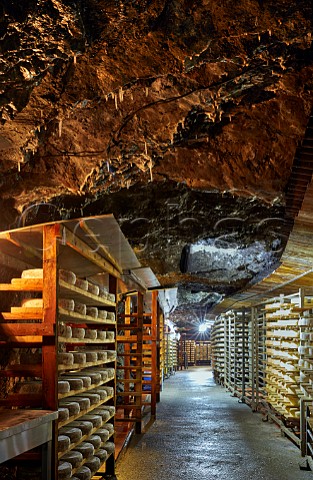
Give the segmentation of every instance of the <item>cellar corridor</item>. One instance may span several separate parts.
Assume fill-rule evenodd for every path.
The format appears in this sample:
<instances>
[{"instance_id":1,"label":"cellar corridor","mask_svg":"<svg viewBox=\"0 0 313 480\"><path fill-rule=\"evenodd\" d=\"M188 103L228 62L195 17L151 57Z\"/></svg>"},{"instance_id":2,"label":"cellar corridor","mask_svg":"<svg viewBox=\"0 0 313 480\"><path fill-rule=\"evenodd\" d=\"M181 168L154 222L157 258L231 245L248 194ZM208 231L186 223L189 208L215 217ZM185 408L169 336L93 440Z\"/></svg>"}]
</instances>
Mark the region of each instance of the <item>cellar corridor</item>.
<instances>
[{"instance_id":1,"label":"cellar corridor","mask_svg":"<svg viewBox=\"0 0 313 480\"><path fill-rule=\"evenodd\" d=\"M211 370L207 367L193 367L187 370L179 371L165 382L157 412L157 420L143 435L134 435L126 452L121 455L117 465L117 480L124 480L244 480L308 480L312 478L312 472L300 470L299 465L300 456L299 451L287 438L282 437L279 429L273 424L263 422L261 414L253 413L247 405L243 404L214 382Z\"/></svg>"}]
</instances>

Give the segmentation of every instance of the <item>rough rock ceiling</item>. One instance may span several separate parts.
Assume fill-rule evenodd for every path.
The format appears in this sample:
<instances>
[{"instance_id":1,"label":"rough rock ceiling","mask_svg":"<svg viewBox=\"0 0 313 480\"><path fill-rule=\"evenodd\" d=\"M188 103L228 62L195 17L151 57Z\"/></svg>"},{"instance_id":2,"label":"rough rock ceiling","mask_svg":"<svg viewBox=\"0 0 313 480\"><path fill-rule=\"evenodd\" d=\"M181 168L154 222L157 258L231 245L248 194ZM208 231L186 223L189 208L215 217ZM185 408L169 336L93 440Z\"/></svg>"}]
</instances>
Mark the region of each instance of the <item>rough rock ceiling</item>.
<instances>
[{"instance_id":1,"label":"rough rock ceiling","mask_svg":"<svg viewBox=\"0 0 313 480\"><path fill-rule=\"evenodd\" d=\"M222 0L217 1L151 0L76 0L2 0L0 7L0 114L1 228L8 228L21 224L100 213L114 213L143 265L151 265L163 286L178 286L179 305L175 312L177 319L189 312L192 318L199 308L207 310L222 297L258 280L277 265L288 235L289 225L285 222L284 197L296 150L303 137L313 103L312 4L309 0L290 1Z\"/></svg>"}]
</instances>

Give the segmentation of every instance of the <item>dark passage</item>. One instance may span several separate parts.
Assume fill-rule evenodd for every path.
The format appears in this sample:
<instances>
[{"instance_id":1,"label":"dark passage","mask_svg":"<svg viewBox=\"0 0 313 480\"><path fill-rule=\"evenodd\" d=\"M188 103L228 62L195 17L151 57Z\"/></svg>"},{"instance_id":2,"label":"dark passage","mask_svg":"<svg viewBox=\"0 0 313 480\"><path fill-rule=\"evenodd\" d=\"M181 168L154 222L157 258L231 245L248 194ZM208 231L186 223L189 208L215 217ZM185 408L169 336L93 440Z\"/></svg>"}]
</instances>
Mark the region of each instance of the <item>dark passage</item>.
<instances>
[{"instance_id":1,"label":"dark passage","mask_svg":"<svg viewBox=\"0 0 313 480\"><path fill-rule=\"evenodd\" d=\"M300 451L286 438L282 437L279 429L273 424L262 422L261 414L253 413L247 405L241 404L220 386L215 385L211 371L206 367L196 367L188 370L178 372L165 382L165 386L158 409L157 420L145 434L134 436L128 449L118 462L117 471L117 480L251 480L312 480L312 472L299 470Z\"/></svg>"}]
</instances>

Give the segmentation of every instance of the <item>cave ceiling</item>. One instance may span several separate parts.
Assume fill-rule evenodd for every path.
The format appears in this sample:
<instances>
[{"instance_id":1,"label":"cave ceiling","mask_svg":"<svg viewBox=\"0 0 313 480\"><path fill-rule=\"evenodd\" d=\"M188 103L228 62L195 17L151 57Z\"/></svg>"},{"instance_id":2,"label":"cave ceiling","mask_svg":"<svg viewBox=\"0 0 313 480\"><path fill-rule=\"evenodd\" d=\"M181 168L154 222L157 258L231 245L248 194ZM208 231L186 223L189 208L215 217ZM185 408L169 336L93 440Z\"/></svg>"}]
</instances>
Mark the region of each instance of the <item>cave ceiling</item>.
<instances>
[{"instance_id":1,"label":"cave ceiling","mask_svg":"<svg viewBox=\"0 0 313 480\"><path fill-rule=\"evenodd\" d=\"M312 1L200 0L102 0L2 0L0 7L0 183L0 228L5 229L27 224L108 213L113 213L142 264L153 269L162 286L177 288L177 306L172 317L176 322L201 316L223 298L261 279L277 266L288 237L290 225L285 213L285 193L297 148L302 141L313 104Z\"/></svg>"}]
</instances>

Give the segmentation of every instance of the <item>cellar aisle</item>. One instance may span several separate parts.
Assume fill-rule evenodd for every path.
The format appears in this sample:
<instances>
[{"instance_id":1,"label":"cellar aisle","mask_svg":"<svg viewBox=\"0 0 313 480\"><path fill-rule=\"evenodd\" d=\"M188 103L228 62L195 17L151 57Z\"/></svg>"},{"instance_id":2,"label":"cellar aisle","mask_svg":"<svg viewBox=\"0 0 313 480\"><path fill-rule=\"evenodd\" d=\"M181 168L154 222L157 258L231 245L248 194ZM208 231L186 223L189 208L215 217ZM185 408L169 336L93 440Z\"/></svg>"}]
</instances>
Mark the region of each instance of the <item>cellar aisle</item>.
<instances>
[{"instance_id":1,"label":"cellar aisle","mask_svg":"<svg viewBox=\"0 0 313 480\"><path fill-rule=\"evenodd\" d=\"M145 434L133 436L127 451L121 454L117 466L117 480L124 480L251 480L313 480L313 473L300 470L298 464L300 457L299 450L286 438L282 437L279 429L273 424L263 422L261 414L254 414L249 407L239 402L220 386L215 385L209 367L194 367L177 373L165 382L165 386L157 412L157 419Z\"/></svg>"}]
</instances>

